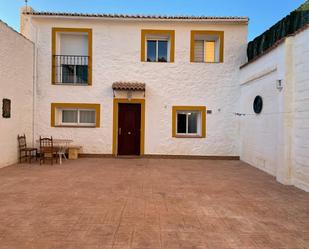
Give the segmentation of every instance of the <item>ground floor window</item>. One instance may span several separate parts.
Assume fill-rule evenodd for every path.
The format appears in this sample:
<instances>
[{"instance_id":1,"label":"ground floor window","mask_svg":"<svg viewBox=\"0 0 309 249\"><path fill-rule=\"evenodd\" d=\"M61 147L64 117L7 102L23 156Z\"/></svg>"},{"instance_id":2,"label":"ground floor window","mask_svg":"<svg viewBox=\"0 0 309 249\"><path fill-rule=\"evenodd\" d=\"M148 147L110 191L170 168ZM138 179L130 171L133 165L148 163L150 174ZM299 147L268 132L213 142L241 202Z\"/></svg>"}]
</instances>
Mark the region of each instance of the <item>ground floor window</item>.
<instances>
[{"instance_id":1,"label":"ground floor window","mask_svg":"<svg viewBox=\"0 0 309 249\"><path fill-rule=\"evenodd\" d=\"M200 135L201 125L201 121L200 123L201 117L201 112L193 111L194 112L188 111L178 111L177 114L177 134L191 134Z\"/></svg>"},{"instance_id":2,"label":"ground floor window","mask_svg":"<svg viewBox=\"0 0 309 249\"><path fill-rule=\"evenodd\" d=\"M95 109L64 109L60 108L56 110L60 113L61 117L59 121L60 125L65 125L90 126L95 126L96 122L95 117L96 113Z\"/></svg>"},{"instance_id":3,"label":"ground floor window","mask_svg":"<svg viewBox=\"0 0 309 249\"><path fill-rule=\"evenodd\" d=\"M99 127L100 121L100 104L85 104L63 103L52 103L52 111L51 126L58 126L81 127Z\"/></svg>"},{"instance_id":4,"label":"ground floor window","mask_svg":"<svg viewBox=\"0 0 309 249\"><path fill-rule=\"evenodd\" d=\"M173 137L205 137L206 133L206 126L205 122L206 116L206 109L205 107L197 106L174 106L173 109L173 130Z\"/></svg>"}]
</instances>

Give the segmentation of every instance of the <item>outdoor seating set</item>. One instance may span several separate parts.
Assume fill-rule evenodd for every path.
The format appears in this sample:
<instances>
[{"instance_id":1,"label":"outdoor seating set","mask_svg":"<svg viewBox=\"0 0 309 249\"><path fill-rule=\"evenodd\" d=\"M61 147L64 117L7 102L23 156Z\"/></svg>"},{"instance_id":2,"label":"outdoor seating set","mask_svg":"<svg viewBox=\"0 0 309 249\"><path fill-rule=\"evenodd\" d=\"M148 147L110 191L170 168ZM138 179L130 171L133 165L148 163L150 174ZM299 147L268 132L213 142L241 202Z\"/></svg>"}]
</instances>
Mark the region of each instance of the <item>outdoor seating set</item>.
<instances>
[{"instance_id":1,"label":"outdoor seating set","mask_svg":"<svg viewBox=\"0 0 309 249\"><path fill-rule=\"evenodd\" d=\"M19 162L26 162L30 163L34 160L39 160L40 164L44 163L48 161L53 165L54 161L58 163L62 164L62 158L67 159L66 153L68 153L70 159L76 159L78 155L75 151L80 147L72 147L68 146L74 141L67 139L53 139L53 137L40 137L37 141L39 148L32 148L27 146L26 137L25 135L18 135L19 155Z\"/></svg>"}]
</instances>

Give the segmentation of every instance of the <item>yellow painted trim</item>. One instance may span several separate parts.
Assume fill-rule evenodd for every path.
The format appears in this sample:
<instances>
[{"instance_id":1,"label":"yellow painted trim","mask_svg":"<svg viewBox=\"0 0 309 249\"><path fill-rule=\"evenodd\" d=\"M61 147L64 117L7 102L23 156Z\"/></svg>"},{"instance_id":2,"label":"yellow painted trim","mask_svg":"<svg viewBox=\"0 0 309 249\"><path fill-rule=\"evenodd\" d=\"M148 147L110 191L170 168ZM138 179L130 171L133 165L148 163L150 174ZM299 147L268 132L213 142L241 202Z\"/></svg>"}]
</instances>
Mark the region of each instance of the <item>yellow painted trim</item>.
<instances>
[{"instance_id":1,"label":"yellow painted trim","mask_svg":"<svg viewBox=\"0 0 309 249\"><path fill-rule=\"evenodd\" d=\"M100 113L101 115L100 108L100 104L79 103L78 103L51 103L51 127L56 127L55 119L56 115L56 109L59 108L70 108L95 109L96 111L96 126L94 127L99 128L100 126Z\"/></svg>"},{"instance_id":2,"label":"yellow painted trim","mask_svg":"<svg viewBox=\"0 0 309 249\"><path fill-rule=\"evenodd\" d=\"M220 40L220 51L219 62L222 63L224 62L224 31L216 31L196 30L192 30L191 33L190 52L190 62L195 62L194 59L195 38L196 35L218 35Z\"/></svg>"},{"instance_id":3,"label":"yellow painted trim","mask_svg":"<svg viewBox=\"0 0 309 249\"><path fill-rule=\"evenodd\" d=\"M140 155L144 155L144 149L145 129L145 99L130 99L132 100L115 98L113 102L113 140L112 151L113 155L117 156L118 153L117 148L118 142L117 144L118 124L118 104L121 103L128 103L128 104L132 103L137 104L141 104L141 121L140 148Z\"/></svg>"},{"instance_id":4,"label":"yellow painted trim","mask_svg":"<svg viewBox=\"0 0 309 249\"><path fill-rule=\"evenodd\" d=\"M170 38L170 60L169 62L173 63L175 58L175 31L173 30L158 30L148 29L145 29L141 30L141 60L142 62L146 62L146 53L145 55L146 49L146 36L149 35L168 35Z\"/></svg>"},{"instance_id":5,"label":"yellow painted trim","mask_svg":"<svg viewBox=\"0 0 309 249\"><path fill-rule=\"evenodd\" d=\"M52 84L55 84L56 75L55 66L55 60L54 55L56 55L56 38L57 32L70 32L87 33L88 35L88 57L89 55L88 62L88 85L92 85L92 46L93 40L92 33L92 29L84 28L67 28L53 27L52 30Z\"/></svg>"},{"instance_id":6,"label":"yellow painted trim","mask_svg":"<svg viewBox=\"0 0 309 249\"><path fill-rule=\"evenodd\" d=\"M172 137L190 137L195 138L197 137L201 138L205 138L206 136L206 107L204 106L173 106L172 109ZM176 115L177 111L200 111L202 116L201 136L192 136L188 135L182 136L178 136L176 132Z\"/></svg>"}]
</instances>

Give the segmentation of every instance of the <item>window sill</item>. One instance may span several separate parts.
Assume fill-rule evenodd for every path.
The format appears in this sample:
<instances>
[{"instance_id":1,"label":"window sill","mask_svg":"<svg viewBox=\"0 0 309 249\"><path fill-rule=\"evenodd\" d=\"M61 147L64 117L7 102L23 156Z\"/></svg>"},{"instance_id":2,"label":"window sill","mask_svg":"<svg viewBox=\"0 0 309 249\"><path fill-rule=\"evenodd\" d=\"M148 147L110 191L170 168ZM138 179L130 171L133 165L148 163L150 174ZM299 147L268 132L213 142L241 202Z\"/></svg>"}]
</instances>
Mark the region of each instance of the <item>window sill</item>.
<instances>
[{"instance_id":1,"label":"window sill","mask_svg":"<svg viewBox=\"0 0 309 249\"><path fill-rule=\"evenodd\" d=\"M169 62L165 62L151 61L142 61L140 62L149 63L153 63L164 64L173 63L175 62L167 61Z\"/></svg>"},{"instance_id":2,"label":"window sill","mask_svg":"<svg viewBox=\"0 0 309 249\"><path fill-rule=\"evenodd\" d=\"M99 128L96 126L78 126L70 125L72 126L66 125L56 125L53 127L60 128Z\"/></svg>"},{"instance_id":3,"label":"window sill","mask_svg":"<svg viewBox=\"0 0 309 249\"><path fill-rule=\"evenodd\" d=\"M51 83L54 85L69 86L91 86L91 84L89 83Z\"/></svg>"},{"instance_id":4,"label":"window sill","mask_svg":"<svg viewBox=\"0 0 309 249\"><path fill-rule=\"evenodd\" d=\"M178 134L173 137L178 138L203 138L203 136L199 135L180 135Z\"/></svg>"},{"instance_id":5,"label":"window sill","mask_svg":"<svg viewBox=\"0 0 309 249\"><path fill-rule=\"evenodd\" d=\"M222 64L225 62L198 62L192 61L194 62L190 62L193 63L206 64Z\"/></svg>"}]
</instances>

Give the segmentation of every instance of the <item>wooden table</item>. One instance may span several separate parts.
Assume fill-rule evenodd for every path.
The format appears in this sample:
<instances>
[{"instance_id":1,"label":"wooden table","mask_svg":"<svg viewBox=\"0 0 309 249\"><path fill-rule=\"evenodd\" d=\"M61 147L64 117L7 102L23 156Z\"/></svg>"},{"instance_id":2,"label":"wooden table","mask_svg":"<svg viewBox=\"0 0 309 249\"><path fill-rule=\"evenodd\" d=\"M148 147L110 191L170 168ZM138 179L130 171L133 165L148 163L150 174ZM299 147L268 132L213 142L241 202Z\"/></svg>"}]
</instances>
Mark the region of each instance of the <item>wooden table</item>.
<instances>
[{"instance_id":1,"label":"wooden table","mask_svg":"<svg viewBox=\"0 0 309 249\"><path fill-rule=\"evenodd\" d=\"M59 155L59 164L62 164L62 156L65 160L67 159L65 155L66 150L70 147L68 146L74 141L70 139L53 139L53 146L56 150L58 155ZM38 143L40 143L40 140L37 140Z\"/></svg>"}]
</instances>

